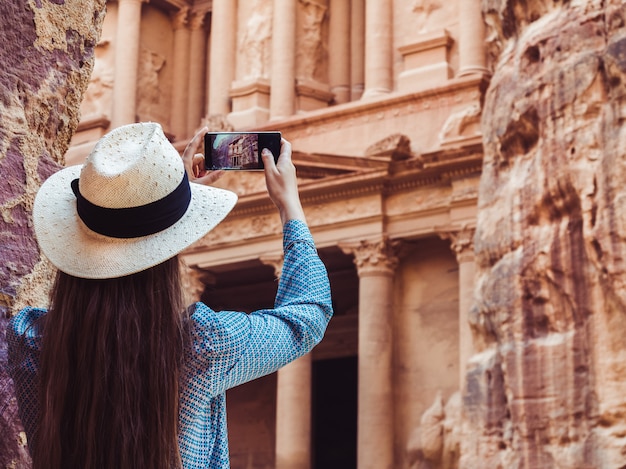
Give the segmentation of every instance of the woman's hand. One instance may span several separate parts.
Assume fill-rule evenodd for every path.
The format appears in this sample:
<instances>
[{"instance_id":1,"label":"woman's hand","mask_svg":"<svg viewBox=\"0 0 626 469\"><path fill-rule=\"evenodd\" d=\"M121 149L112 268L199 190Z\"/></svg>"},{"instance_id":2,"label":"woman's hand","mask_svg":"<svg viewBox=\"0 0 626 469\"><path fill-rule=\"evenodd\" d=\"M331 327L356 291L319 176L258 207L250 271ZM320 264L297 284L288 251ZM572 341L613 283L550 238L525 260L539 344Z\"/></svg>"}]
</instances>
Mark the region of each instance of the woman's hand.
<instances>
[{"instance_id":1,"label":"woman's hand","mask_svg":"<svg viewBox=\"0 0 626 469\"><path fill-rule=\"evenodd\" d=\"M216 181L222 176L224 172L220 170L216 171L208 171L205 167L205 159L203 153L196 153L196 151L202 142L204 134L208 131L208 127L203 127L191 140L186 147L182 156L184 166L190 181L201 184L208 185Z\"/></svg>"},{"instance_id":2,"label":"woman's hand","mask_svg":"<svg viewBox=\"0 0 626 469\"><path fill-rule=\"evenodd\" d=\"M264 167L266 183L269 195L273 202L278 208L283 225L288 221L294 219L298 219L306 222L304 213L299 196L297 184L296 171L291 159L291 144L283 138L281 141L281 151L277 162L275 163L274 158L270 150L266 149L262 149L262 156Z\"/></svg>"}]
</instances>

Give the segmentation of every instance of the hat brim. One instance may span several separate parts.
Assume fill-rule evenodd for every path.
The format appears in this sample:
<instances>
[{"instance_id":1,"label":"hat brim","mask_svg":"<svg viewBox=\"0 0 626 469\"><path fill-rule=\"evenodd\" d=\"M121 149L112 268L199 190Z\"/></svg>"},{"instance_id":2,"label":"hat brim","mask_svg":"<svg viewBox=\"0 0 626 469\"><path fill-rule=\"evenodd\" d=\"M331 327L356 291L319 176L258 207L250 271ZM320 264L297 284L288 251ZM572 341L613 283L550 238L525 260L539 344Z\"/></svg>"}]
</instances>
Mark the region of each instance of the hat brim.
<instances>
[{"instance_id":1,"label":"hat brim","mask_svg":"<svg viewBox=\"0 0 626 469\"><path fill-rule=\"evenodd\" d=\"M76 199L71 189L71 181L79 177L82 166L70 166L59 171L47 179L38 191L33 208L34 229L41 251L59 270L76 277L94 279L114 278L129 275L157 265L174 256L201 238L223 220L236 204L237 194L227 190L191 183L191 203L182 218L169 228L154 234L137 238L123 239L108 237L90 230L79 218L76 209Z\"/></svg>"}]
</instances>

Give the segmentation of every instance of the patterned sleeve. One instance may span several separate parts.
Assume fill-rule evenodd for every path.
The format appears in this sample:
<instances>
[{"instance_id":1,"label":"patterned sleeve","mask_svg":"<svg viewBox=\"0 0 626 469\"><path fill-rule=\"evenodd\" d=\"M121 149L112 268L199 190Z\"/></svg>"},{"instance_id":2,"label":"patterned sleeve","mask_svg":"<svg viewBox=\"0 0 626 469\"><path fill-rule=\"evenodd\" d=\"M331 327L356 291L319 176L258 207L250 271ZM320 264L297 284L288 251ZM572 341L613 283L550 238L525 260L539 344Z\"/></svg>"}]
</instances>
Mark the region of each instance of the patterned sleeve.
<instances>
[{"instance_id":1,"label":"patterned sleeve","mask_svg":"<svg viewBox=\"0 0 626 469\"><path fill-rule=\"evenodd\" d=\"M196 328L193 337L195 358L203 357L195 363L206 370L196 370L203 378L211 381L207 384L210 394L217 395L230 388L272 372L310 351L322 338L332 314L330 287L326 270L318 256L308 227L302 221L292 220L285 225L283 241L284 253L284 265L273 309L261 310L248 314L236 312L225 312L215 313L203 304L198 302L194 316Z\"/></svg>"},{"instance_id":2,"label":"patterned sleeve","mask_svg":"<svg viewBox=\"0 0 626 469\"><path fill-rule=\"evenodd\" d=\"M19 412L28 440L32 441L37 420L38 408L36 382L36 376L38 371L42 337L40 333L39 322L46 315L46 310L28 307L22 310L12 318L7 329L8 361L8 371L14 383Z\"/></svg>"}]
</instances>

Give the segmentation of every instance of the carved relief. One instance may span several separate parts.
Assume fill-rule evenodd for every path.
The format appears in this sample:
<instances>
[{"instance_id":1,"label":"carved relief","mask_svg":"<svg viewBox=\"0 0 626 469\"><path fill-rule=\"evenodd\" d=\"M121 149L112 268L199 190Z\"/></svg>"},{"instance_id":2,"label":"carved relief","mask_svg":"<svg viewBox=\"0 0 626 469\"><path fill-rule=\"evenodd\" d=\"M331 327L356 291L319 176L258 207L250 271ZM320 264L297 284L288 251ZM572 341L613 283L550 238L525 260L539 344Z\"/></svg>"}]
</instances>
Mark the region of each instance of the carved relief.
<instances>
[{"instance_id":1,"label":"carved relief","mask_svg":"<svg viewBox=\"0 0 626 469\"><path fill-rule=\"evenodd\" d=\"M165 57L152 51L143 48L140 53L137 92L137 114L140 121L147 121L151 120L164 121L159 114L161 107L162 107L160 102L163 92L160 87L160 74L166 61Z\"/></svg>"},{"instance_id":2,"label":"carved relief","mask_svg":"<svg viewBox=\"0 0 626 469\"><path fill-rule=\"evenodd\" d=\"M450 19L455 18L456 7L456 3L444 0L416 0L412 3L411 12L416 15L416 22L414 28L419 33L440 29L450 23ZM464 2L469 0L460 0Z\"/></svg>"},{"instance_id":3,"label":"carved relief","mask_svg":"<svg viewBox=\"0 0 626 469\"><path fill-rule=\"evenodd\" d=\"M307 218L312 226L320 226L329 225L337 222L365 218L369 216L377 216L380 212L380 206L375 203L367 203L362 200L347 198L338 202L328 203L320 203L313 205L307 204Z\"/></svg>"},{"instance_id":4,"label":"carved relief","mask_svg":"<svg viewBox=\"0 0 626 469\"><path fill-rule=\"evenodd\" d=\"M277 216L264 216L241 218L231 221L224 221L213 230L196 245L199 247L206 246L213 247L219 244L231 242L236 242L253 238L280 234L282 231L280 220Z\"/></svg>"},{"instance_id":5,"label":"carved relief","mask_svg":"<svg viewBox=\"0 0 626 469\"><path fill-rule=\"evenodd\" d=\"M211 277L208 273L189 266L183 262L181 262L181 280L186 304L191 304L199 301L204 291L207 284L214 283L215 279Z\"/></svg>"},{"instance_id":6,"label":"carved relief","mask_svg":"<svg viewBox=\"0 0 626 469\"><path fill-rule=\"evenodd\" d=\"M458 467L460 452L461 397L460 392L453 394L445 405L440 391L432 404L423 414L420 420L420 425L413 429L407 445L407 460L409 469L420 469L434 467L445 469L452 469Z\"/></svg>"},{"instance_id":7,"label":"carved relief","mask_svg":"<svg viewBox=\"0 0 626 469\"><path fill-rule=\"evenodd\" d=\"M223 183L225 187L235 191L239 197L246 195L260 192L265 193L266 191L266 187L264 175L262 172L252 171L239 171L234 174L228 174L223 177Z\"/></svg>"},{"instance_id":8,"label":"carved relief","mask_svg":"<svg viewBox=\"0 0 626 469\"><path fill-rule=\"evenodd\" d=\"M245 25L239 46L239 55L241 67L241 78L245 80L247 79L268 78L270 69L272 26L273 9L271 0L255 0L251 10L252 12Z\"/></svg>"},{"instance_id":9,"label":"carved relief","mask_svg":"<svg viewBox=\"0 0 626 469\"><path fill-rule=\"evenodd\" d=\"M205 126L212 132L226 132L233 131L234 127L230 124L224 115L220 114L213 114L207 116L202 120L201 127Z\"/></svg>"},{"instance_id":10,"label":"carved relief","mask_svg":"<svg viewBox=\"0 0 626 469\"><path fill-rule=\"evenodd\" d=\"M104 38L96 45L94 66L89 84L86 91L81 104L80 111L83 120L99 116L110 116L112 97L113 81L114 83L113 71L106 59L106 56L111 54L110 47L110 40Z\"/></svg>"},{"instance_id":11,"label":"carved relief","mask_svg":"<svg viewBox=\"0 0 626 469\"><path fill-rule=\"evenodd\" d=\"M320 73L325 57L326 52L323 41L323 32L322 25L326 15L327 7L312 0L300 0L300 4L302 15L301 31L298 40L297 56L296 77L302 80L319 80Z\"/></svg>"},{"instance_id":12,"label":"carved relief","mask_svg":"<svg viewBox=\"0 0 626 469\"><path fill-rule=\"evenodd\" d=\"M452 143L468 138L477 137L481 135L480 128L481 111L479 103L475 103L462 110L451 114L443 125L439 135L439 140L441 144Z\"/></svg>"},{"instance_id":13,"label":"carved relief","mask_svg":"<svg viewBox=\"0 0 626 469\"><path fill-rule=\"evenodd\" d=\"M419 427L414 429L409 440L407 451L409 455L409 463L411 468L416 468L420 467L419 463L427 461L432 464L436 464L440 461L443 448L443 421L445 417L443 398L441 392L438 392L433 404L422 414Z\"/></svg>"},{"instance_id":14,"label":"carved relief","mask_svg":"<svg viewBox=\"0 0 626 469\"><path fill-rule=\"evenodd\" d=\"M401 119L406 116L413 116L434 109L450 108L450 98L445 94L430 94L424 96L418 101L408 95L399 97L393 102L393 106L380 107L376 110L377 114L373 114L374 110L365 112L340 114L333 116L332 122L327 122L329 118L322 116L312 116L308 119L294 124L289 127L290 136L292 140L310 137L313 125L318 135L328 133L339 128L348 129L360 126L365 126L374 121L386 122ZM453 95L455 106L465 103L470 104L480 99L480 94L474 89L467 88L454 90Z\"/></svg>"}]
</instances>

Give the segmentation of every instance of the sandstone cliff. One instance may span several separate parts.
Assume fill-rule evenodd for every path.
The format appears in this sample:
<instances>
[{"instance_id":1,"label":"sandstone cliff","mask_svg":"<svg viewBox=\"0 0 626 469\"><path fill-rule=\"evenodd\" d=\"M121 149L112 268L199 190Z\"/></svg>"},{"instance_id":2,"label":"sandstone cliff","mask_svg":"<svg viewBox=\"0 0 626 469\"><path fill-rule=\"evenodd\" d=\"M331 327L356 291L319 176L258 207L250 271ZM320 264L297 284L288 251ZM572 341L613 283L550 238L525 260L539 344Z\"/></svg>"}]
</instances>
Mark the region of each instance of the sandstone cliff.
<instances>
[{"instance_id":1,"label":"sandstone cliff","mask_svg":"<svg viewBox=\"0 0 626 469\"><path fill-rule=\"evenodd\" d=\"M471 315L476 353L470 363L464 397L465 422L460 465L464 468L626 468L626 216L626 1L483 0L483 10L489 29L488 45L494 70L483 108L484 160L475 243L478 268L477 301Z\"/></svg>"},{"instance_id":2,"label":"sandstone cliff","mask_svg":"<svg viewBox=\"0 0 626 469\"><path fill-rule=\"evenodd\" d=\"M11 309L19 303L42 304L50 274L40 258L30 223L30 214L35 193L43 180L63 163L63 157L79 119L78 110L93 67L94 48L98 40L104 15L105 0L12 0L0 2L0 111L0 298L0 467L28 467L28 458L19 426L11 382L5 372L6 356L5 328Z\"/></svg>"}]
</instances>

